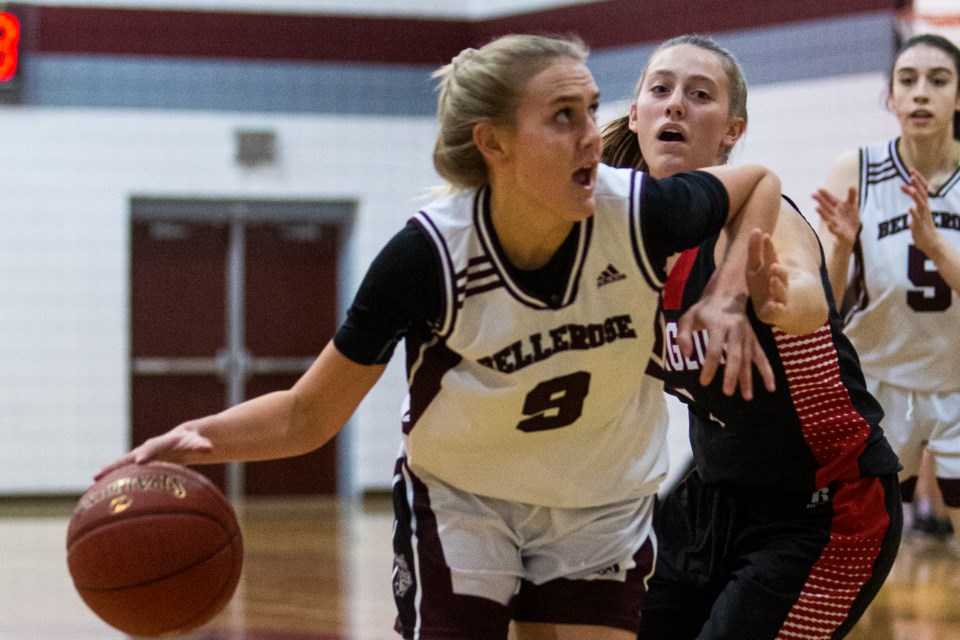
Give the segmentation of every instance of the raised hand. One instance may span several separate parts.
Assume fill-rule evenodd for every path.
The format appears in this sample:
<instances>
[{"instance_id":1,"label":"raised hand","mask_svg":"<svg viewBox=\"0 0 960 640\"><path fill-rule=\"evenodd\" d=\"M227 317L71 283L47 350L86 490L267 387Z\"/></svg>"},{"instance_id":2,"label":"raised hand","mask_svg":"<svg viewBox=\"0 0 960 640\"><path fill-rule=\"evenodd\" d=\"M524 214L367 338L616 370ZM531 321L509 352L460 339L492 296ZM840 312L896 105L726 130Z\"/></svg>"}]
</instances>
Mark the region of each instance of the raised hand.
<instances>
[{"instance_id":1,"label":"raised hand","mask_svg":"<svg viewBox=\"0 0 960 640\"><path fill-rule=\"evenodd\" d=\"M754 229L751 233L746 273L747 284L756 314L761 321L771 325L780 325L786 310L789 291L788 274L785 268L779 263L777 253L770 235Z\"/></svg>"},{"instance_id":2,"label":"raised hand","mask_svg":"<svg viewBox=\"0 0 960 640\"><path fill-rule=\"evenodd\" d=\"M851 247L856 241L861 223L856 188L851 186L848 190L846 200L841 200L825 189L820 188L812 196L817 203L816 210L829 231L840 241Z\"/></svg>"},{"instance_id":3,"label":"raised hand","mask_svg":"<svg viewBox=\"0 0 960 640\"><path fill-rule=\"evenodd\" d=\"M929 205L928 184L925 178L914 170L910 169L910 183L901 185L901 190L913 199L915 205L909 209L910 216L909 225L915 246L929 256L933 256L941 236L934 223Z\"/></svg>"}]
</instances>

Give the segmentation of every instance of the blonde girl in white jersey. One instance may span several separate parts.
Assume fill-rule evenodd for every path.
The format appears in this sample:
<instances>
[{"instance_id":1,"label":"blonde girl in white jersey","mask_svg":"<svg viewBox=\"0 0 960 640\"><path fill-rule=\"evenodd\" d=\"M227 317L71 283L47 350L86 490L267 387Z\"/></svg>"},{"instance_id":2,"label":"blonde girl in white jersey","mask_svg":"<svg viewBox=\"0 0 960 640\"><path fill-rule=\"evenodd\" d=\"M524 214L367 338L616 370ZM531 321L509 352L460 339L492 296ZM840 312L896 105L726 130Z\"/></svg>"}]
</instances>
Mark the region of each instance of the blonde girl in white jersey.
<instances>
[{"instance_id":1,"label":"blonde girl in white jersey","mask_svg":"<svg viewBox=\"0 0 960 640\"><path fill-rule=\"evenodd\" d=\"M909 39L896 57L889 82L888 106L900 122L899 137L842 154L831 169L826 186L814 194L821 220L820 229L836 301L845 300L846 331L858 352L868 384L885 409L884 430L901 459L904 501L909 501L915 488L924 445L933 456L939 486L955 531L960 529L960 356L960 151L960 49L942 36L923 34Z\"/></svg>"}]
</instances>

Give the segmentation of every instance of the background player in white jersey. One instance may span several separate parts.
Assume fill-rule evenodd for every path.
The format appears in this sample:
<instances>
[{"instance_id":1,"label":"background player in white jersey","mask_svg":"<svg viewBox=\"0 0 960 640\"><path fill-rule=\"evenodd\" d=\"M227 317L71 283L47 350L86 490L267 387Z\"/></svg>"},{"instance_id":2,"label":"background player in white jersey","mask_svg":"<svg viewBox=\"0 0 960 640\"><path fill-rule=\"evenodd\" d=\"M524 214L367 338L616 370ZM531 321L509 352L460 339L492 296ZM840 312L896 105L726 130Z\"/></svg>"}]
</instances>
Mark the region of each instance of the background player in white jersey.
<instances>
[{"instance_id":1,"label":"background player in white jersey","mask_svg":"<svg viewBox=\"0 0 960 640\"><path fill-rule=\"evenodd\" d=\"M896 458L880 430L881 408L865 389L855 353L841 331L841 321L830 300L828 279L815 231L786 198L773 213L779 218L774 235L755 238L749 267L752 303L747 313L778 379L775 390L760 390L752 401L723 394L716 384L700 385L701 360L680 355L674 338L678 319L705 290L728 239L725 231L684 252L674 261L662 296L665 325L663 372L666 388L688 405L694 468L657 506L654 524L660 546L657 564L642 611L639 639L644 640L694 640L799 638L835 639L844 637L877 593L893 563L900 540L900 512ZM747 86L734 56L707 37L693 35L676 37L658 47L643 69L629 114L604 127L604 162L641 168L658 178L725 161L747 126Z\"/></svg>"},{"instance_id":2,"label":"background player in white jersey","mask_svg":"<svg viewBox=\"0 0 960 640\"><path fill-rule=\"evenodd\" d=\"M925 445L934 459L937 480L955 530L960 530L960 300L960 105L960 50L945 37L923 34L909 39L896 57L889 81L888 105L900 122L900 135L889 141L869 145L840 155L831 170L825 188L815 192L831 282L838 300L845 300L846 332L859 353L870 388L882 403L887 417L885 429L904 466L902 474L904 501L910 501L921 464L922 450ZM954 536L954 546L960 553L960 537Z\"/></svg>"},{"instance_id":3,"label":"background player in white jersey","mask_svg":"<svg viewBox=\"0 0 960 640\"><path fill-rule=\"evenodd\" d=\"M722 387L751 396L753 364L771 372L744 317L746 284L743 273L751 228L773 229L770 211L779 200L779 179L763 167L716 168L660 181L640 173L600 166L600 133L594 117L599 98L582 43L567 39L507 35L477 50L466 50L439 71L439 133L433 161L454 192L422 209L382 250L368 272L341 328L310 369L290 390L255 398L221 413L185 423L141 445L112 465L155 459L192 463L272 458L297 454L319 447L336 434L383 371L399 338L405 339L409 392L402 416L403 444L395 478L394 591L398 608L397 629L405 638L504 640L514 619L519 639L621 640L635 637L646 578L652 569L651 507L657 484L664 474L666 417L660 381L634 372L649 359L666 257L726 228L734 241L713 290L684 321L683 336L704 325L710 333L709 367L715 372L722 352L727 362Z\"/></svg>"}]
</instances>

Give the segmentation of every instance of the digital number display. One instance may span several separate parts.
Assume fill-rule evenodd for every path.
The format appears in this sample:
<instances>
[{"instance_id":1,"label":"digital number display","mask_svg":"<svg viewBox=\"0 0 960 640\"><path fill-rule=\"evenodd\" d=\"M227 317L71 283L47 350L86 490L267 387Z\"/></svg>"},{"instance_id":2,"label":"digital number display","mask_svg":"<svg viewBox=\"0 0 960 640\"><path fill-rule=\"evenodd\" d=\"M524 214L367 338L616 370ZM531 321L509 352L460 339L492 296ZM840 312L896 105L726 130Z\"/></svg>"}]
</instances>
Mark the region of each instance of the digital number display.
<instances>
[{"instance_id":1,"label":"digital number display","mask_svg":"<svg viewBox=\"0 0 960 640\"><path fill-rule=\"evenodd\" d=\"M20 23L16 16L8 12L0 12L0 83L9 81L16 76L19 54L18 50L20 38Z\"/></svg>"}]
</instances>

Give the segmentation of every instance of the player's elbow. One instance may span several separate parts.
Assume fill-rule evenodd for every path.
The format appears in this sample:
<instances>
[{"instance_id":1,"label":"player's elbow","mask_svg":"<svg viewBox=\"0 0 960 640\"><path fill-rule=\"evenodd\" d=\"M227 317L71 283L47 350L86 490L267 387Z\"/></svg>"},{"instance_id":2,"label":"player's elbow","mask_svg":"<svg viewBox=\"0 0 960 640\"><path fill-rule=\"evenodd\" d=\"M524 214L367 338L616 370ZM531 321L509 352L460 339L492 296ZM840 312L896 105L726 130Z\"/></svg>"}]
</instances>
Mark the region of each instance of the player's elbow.
<instances>
[{"instance_id":1,"label":"player's elbow","mask_svg":"<svg viewBox=\"0 0 960 640\"><path fill-rule=\"evenodd\" d=\"M780 323L778 323L778 328L791 335L807 335L821 328L828 321L829 311L827 300L820 290L819 295L813 294L804 298L801 304L793 305Z\"/></svg>"}]
</instances>

